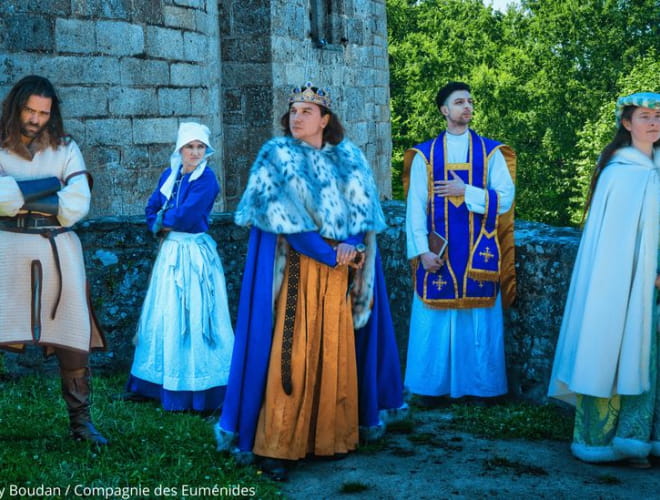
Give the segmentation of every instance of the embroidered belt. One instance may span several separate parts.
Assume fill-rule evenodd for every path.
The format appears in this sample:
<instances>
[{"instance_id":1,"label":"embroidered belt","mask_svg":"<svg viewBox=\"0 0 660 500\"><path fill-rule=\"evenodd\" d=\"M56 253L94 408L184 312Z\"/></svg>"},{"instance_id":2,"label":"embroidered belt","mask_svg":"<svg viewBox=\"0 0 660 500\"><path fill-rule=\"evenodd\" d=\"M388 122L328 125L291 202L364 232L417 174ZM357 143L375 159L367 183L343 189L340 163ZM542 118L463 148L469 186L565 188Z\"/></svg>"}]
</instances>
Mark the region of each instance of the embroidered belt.
<instances>
[{"instance_id":1,"label":"embroidered belt","mask_svg":"<svg viewBox=\"0 0 660 500\"><path fill-rule=\"evenodd\" d=\"M59 226L61 226L56 216L52 215L47 216L30 213L19 214L14 217L0 217L0 229L10 230L14 229L19 230L24 228L26 229Z\"/></svg>"},{"instance_id":2,"label":"embroidered belt","mask_svg":"<svg viewBox=\"0 0 660 500\"><path fill-rule=\"evenodd\" d=\"M292 248L290 248L288 258L289 272L287 290L285 314L283 330L281 361L281 370L282 386L284 391L287 395L291 395L292 391L291 366L292 351L294 327L300 274L300 254Z\"/></svg>"},{"instance_id":3,"label":"embroidered belt","mask_svg":"<svg viewBox=\"0 0 660 500\"><path fill-rule=\"evenodd\" d=\"M29 234L38 234L45 238L49 241L53 255L58 278L58 287L57 296L51 314L51 319L55 319L56 314L61 297L62 289L62 274L60 260L55 237L60 234L71 231L71 227L62 227L59 222L56 216L42 216L29 213L27 214L20 214L14 217L0 217L0 230L11 232Z\"/></svg>"}]
</instances>

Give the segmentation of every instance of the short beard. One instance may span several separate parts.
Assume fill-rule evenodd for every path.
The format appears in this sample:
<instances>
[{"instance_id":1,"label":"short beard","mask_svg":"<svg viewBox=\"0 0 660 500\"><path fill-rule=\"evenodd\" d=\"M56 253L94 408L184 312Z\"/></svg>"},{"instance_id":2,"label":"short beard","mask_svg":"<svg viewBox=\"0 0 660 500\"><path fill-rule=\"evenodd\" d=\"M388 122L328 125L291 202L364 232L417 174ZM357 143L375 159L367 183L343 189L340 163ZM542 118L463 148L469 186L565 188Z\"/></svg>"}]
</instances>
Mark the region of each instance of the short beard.
<instances>
[{"instance_id":1,"label":"short beard","mask_svg":"<svg viewBox=\"0 0 660 500\"><path fill-rule=\"evenodd\" d=\"M460 127L464 127L468 126L472 118L468 119L464 119L461 115L458 119L454 119L448 118L448 122L454 126Z\"/></svg>"},{"instance_id":2,"label":"short beard","mask_svg":"<svg viewBox=\"0 0 660 500\"><path fill-rule=\"evenodd\" d=\"M37 129L36 131L30 130L23 126L20 127L20 132L22 136L27 137L31 139L35 139L36 137L40 136L46 127L44 126Z\"/></svg>"}]
</instances>

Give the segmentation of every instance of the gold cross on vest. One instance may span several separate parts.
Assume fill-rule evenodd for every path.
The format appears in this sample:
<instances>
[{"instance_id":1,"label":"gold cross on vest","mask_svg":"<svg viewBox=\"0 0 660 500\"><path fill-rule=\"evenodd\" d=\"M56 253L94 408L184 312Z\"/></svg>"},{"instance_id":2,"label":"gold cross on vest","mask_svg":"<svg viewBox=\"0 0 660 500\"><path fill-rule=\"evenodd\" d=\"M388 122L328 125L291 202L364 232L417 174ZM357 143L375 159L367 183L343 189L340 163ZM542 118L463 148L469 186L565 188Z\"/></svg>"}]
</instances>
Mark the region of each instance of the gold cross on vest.
<instances>
[{"instance_id":1,"label":"gold cross on vest","mask_svg":"<svg viewBox=\"0 0 660 500\"><path fill-rule=\"evenodd\" d=\"M436 286L439 291L443 289L442 288L448 283L445 280L444 281L440 275L436 280L431 283Z\"/></svg>"},{"instance_id":2,"label":"gold cross on vest","mask_svg":"<svg viewBox=\"0 0 660 500\"><path fill-rule=\"evenodd\" d=\"M485 262L488 263L488 262L490 258L494 257L494 254L490 253L489 247L487 246L485 250L485 251L480 252L479 255L483 257Z\"/></svg>"}]
</instances>

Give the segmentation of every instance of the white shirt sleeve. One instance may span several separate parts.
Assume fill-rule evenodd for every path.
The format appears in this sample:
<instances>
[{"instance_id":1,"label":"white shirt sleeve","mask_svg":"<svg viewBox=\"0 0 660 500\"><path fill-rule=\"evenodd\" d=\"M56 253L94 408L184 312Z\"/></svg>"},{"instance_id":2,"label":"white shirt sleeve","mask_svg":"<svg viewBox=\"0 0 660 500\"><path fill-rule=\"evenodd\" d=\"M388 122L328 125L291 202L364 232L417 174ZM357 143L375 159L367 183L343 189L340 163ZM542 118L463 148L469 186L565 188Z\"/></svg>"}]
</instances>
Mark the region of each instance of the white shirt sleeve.
<instances>
[{"instance_id":1,"label":"white shirt sleeve","mask_svg":"<svg viewBox=\"0 0 660 500\"><path fill-rule=\"evenodd\" d=\"M14 217L25 202L21 191L14 177L5 175L0 175L0 216Z\"/></svg>"},{"instance_id":2,"label":"white shirt sleeve","mask_svg":"<svg viewBox=\"0 0 660 500\"><path fill-rule=\"evenodd\" d=\"M89 211L91 198L91 193L87 176L83 173L70 178L67 183L58 193L59 200L58 219L63 226L71 226L86 216ZM69 146L64 173L68 176L74 173L82 172L86 171L84 160L80 151L75 142L72 142Z\"/></svg>"},{"instance_id":3,"label":"white shirt sleeve","mask_svg":"<svg viewBox=\"0 0 660 500\"><path fill-rule=\"evenodd\" d=\"M426 162L424 158L419 153L414 156L411 167L407 200L406 213L406 236L407 258L411 259L429 251L428 242L427 217L428 193L428 186Z\"/></svg>"},{"instance_id":4,"label":"white shirt sleeve","mask_svg":"<svg viewBox=\"0 0 660 500\"><path fill-rule=\"evenodd\" d=\"M511 207L513 203L515 195L515 186L510 175L505 159L501 152L498 150L494 152L489 161L488 187L496 191L499 198L498 215L507 212ZM486 195L484 189L469 185L466 185L465 198L466 205L469 211L481 214L485 213L485 203Z\"/></svg>"}]
</instances>

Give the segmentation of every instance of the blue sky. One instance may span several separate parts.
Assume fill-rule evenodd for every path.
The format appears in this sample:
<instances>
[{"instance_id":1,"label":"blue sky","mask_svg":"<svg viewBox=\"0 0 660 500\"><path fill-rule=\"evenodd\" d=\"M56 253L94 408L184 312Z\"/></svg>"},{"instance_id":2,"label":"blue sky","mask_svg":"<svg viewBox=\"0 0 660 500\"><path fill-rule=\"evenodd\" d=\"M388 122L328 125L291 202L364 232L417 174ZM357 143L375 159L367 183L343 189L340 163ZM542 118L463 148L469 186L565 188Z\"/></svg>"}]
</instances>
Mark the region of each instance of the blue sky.
<instances>
[{"instance_id":1,"label":"blue sky","mask_svg":"<svg viewBox=\"0 0 660 500\"><path fill-rule=\"evenodd\" d=\"M491 4L494 8L503 12L506 10L506 6L511 3L518 4L519 4L519 0L483 0L484 4L487 5Z\"/></svg>"}]
</instances>

